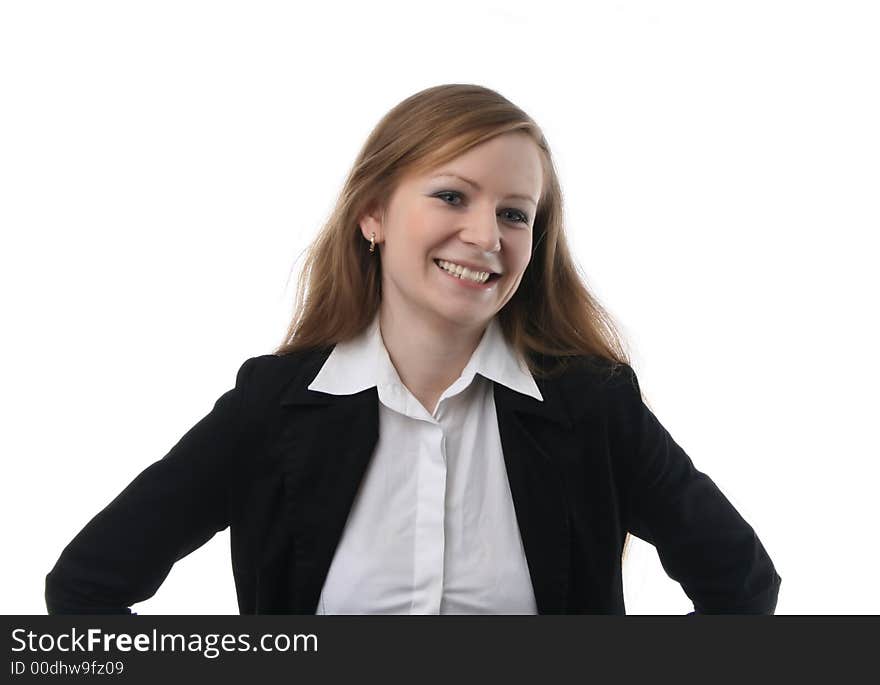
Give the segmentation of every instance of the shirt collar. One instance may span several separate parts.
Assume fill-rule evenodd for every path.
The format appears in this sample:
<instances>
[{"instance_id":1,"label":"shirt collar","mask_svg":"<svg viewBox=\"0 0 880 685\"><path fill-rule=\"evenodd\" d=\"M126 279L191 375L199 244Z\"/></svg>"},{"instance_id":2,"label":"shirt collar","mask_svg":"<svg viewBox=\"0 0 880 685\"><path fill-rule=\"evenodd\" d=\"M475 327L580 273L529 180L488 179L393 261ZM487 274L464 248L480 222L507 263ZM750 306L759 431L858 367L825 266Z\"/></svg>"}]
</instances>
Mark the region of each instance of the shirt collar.
<instances>
[{"instance_id":1,"label":"shirt collar","mask_svg":"<svg viewBox=\"0 0 880 685\"><path fill-rule=\"evenodd\" d=\"M378 311L371 324L356 338L336 344L308 389L337 395L357 393L371 387L403 386L398 374L392 363L382 340ZM452 395L467 387L477 374L537 400L543 402L543 398L531 373L525 363L505 338L496 317L492 317L478 345L458 379L444 392L444 396Z\"/></svg>"}]
</instances>

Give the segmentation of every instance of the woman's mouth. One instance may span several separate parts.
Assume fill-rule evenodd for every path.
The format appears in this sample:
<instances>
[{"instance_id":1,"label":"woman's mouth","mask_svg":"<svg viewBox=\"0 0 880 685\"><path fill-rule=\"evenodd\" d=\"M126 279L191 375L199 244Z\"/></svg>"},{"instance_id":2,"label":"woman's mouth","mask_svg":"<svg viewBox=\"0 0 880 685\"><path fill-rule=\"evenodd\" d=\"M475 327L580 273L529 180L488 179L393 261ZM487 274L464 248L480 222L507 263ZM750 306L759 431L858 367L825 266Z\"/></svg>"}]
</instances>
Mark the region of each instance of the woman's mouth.
<instances>
[{"instance_id":1,"label":"woman's mouth","mask_svg":"<svg viewBox=\"0 0 880 685\"><path fill-rule=\"evenodd\" d=\"M490 289L494 287L494 283L500 278L500 274L496 273L489 273L488 277L480 276L444 260L434 259L433 261L439 270L448 278L453 279L461 285L482 290Z\"/></svg>"}]
</instances>

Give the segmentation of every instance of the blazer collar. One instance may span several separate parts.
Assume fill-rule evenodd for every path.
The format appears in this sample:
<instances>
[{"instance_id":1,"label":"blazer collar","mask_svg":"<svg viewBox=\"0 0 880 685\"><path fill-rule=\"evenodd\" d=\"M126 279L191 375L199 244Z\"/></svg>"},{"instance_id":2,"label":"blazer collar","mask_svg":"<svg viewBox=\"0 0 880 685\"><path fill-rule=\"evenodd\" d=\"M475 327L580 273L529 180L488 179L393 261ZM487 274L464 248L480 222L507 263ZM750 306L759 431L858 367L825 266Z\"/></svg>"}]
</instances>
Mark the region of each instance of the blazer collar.
<instances>
[{"instance_id":1,"label":"blazer collar","mask_svg":"<svg viewBox=\"0 0 880 685\"><path fill-rule=\"evenodd\" d=\"M336 346L327 346L304 354L295 377L285 388L279 401L285 412L276 454L282 466L284 497L275 535L271 535L261 573L265 577L257 598L257 613L315 613L320 592L357 491L378 440L378 396L376 384L350 394L334 394L308 389ZM533 380L543 401L496 381L492 386L508 479L539 613L564 613L568 586L570 543L568 510L560 462L575 458L579 448L576 440L568 439L573 429L570 412L556 382Z\"/></svg>"}]
</instances>

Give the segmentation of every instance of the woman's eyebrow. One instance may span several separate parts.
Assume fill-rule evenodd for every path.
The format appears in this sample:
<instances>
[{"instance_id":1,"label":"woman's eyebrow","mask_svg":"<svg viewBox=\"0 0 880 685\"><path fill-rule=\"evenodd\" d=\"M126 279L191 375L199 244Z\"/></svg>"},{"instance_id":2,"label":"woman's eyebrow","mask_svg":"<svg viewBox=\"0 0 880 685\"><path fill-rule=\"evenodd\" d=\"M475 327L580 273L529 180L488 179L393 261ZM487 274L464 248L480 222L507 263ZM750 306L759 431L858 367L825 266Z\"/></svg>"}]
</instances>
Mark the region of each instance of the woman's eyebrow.
<instances>
[{"instance_id":1,"label":"woman's eyebrow","mask_svg":"<svg viewBox=\"0 0 880 685\"><path fill-rule=\"evenodd\" d=\"M459 174L446 172L432 176L431 178L446 177L452 177L457 178L465 182L474 187L477 191L481 191L482 187L476 182ZM525 200L535 205L537 205L536 201L529 196L525 194L514 193L507 196L507 198L516 198Z\"/></svg>"}]
</instances>

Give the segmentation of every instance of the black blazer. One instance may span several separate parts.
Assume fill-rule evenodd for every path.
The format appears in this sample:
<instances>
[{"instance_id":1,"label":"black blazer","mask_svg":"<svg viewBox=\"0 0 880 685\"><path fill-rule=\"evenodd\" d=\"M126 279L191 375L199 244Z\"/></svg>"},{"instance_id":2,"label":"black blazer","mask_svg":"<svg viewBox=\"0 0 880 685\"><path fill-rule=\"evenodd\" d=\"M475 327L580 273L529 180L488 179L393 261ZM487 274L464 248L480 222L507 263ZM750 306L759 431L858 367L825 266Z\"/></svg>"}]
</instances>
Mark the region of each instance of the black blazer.
<instances>
[{"instance_id":1,"label":"black blazer","mask_svg":"<svg viewBox=\"0 0 880 685\"><path fill-rule=\"evenodd\" d=\"M49 613L131 613L130 605L152 597L177 561L201 546L217 532L230 527L232 564L239 608L242 614L291 613L314 614L323 584L357 489L378 439L378 397L376 387L341 397L307 389L333 346L283 356L263 355L247 359L238 370L235 387L219 397L211 411L179 439L166 456L146 468L68 544L46 578L45 599ZM667 575L681 584L698 613L774 613L781 579L755 532L706 474L700 472L641 399L638 381L630 365L617 367L596 357L578 357L578 363L554 380L536 379L544 403L494 383L494 397L506 469L539 613L625 614L620 558L626 531L654 545Z\"/></svg>"}]
</instances>

